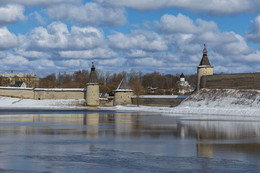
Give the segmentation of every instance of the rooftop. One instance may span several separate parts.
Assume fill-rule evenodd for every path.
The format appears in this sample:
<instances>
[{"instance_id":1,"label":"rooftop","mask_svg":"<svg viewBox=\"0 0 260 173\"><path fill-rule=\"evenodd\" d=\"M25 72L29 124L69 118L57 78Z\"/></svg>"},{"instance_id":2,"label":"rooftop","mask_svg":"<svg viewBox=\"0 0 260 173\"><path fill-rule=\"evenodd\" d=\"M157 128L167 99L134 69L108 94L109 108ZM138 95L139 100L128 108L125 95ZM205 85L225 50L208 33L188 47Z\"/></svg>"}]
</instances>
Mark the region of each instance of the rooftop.
<instances>
[{"instance_id":1,"label":"rooftop","mask_svg":"<svg viewBox=\"0 0 260 173\"><path fill-rule=\"evenodd\" d=\"M200 63L199 66L210 66L211 68L211 65L208 58L207 53L206 44L204 44L203 55Z\"/></svg>"}]
</instances>

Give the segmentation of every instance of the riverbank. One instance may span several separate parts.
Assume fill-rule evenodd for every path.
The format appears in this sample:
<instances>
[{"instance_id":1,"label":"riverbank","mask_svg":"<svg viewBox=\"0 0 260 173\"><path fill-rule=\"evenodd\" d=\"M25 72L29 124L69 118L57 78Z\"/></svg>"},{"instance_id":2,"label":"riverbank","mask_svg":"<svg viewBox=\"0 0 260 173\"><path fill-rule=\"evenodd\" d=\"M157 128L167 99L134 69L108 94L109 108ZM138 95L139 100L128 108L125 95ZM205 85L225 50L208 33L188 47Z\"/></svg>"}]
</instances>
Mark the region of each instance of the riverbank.
<instances>
[{"instance_id":1,"label":"riverbank","mask_svg":"<svg viewBox=\"0 0 260 173\"><path fill-rule=\"evenodd\" d=\"M24 99L5 97L0 97L0 109L35 109L58 110L105 110L135 112L148 112L164 114L172 115L170 114L191 115L219 115L242 116L260 116L260 92L257 90L216 90L203 89L198 92L190 96L182 102L179 106L175 107L162 107L142 106L138 107L134 105L125 106L103 107L98 107L96 108L83 106L86 100L82 99L71 99L49 100L42 100Z\"/></svg>"}]
</instances>

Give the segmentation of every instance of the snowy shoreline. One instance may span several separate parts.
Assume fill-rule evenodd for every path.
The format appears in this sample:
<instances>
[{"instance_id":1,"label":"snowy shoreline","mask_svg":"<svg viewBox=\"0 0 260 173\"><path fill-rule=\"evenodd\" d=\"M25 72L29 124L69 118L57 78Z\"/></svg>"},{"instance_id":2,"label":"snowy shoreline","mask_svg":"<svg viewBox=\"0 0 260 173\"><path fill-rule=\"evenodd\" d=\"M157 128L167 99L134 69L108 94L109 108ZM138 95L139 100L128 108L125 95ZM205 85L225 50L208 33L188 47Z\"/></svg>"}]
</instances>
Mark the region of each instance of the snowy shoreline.
<instances>
[{"instance_id":1,"label":"snowy shoreline","mask_svg":"<svg viewBox=\"0 0 260 173\"><path fill-rule=\"evenodd\" d=\"M260 116L260 90L210 90L204 89L190 96L182 102L179 106L175 107L162 107L142 106L138 107L134 105L125 106L103 107L89 107L81 106L85 103L84 99L77 100L73 99L53 100L39 100L25 99L6 97L0 97L0 111L9 109L10 110L16 109L23 110L35 110L39 109L44 110L83 110L109 111L124 112L140 112L155 113L171 115L176 116L198 116L203 117L203 115L211 116L224 116L224 115L245 117L256 116Z\"/></svg>"}]
</instances>

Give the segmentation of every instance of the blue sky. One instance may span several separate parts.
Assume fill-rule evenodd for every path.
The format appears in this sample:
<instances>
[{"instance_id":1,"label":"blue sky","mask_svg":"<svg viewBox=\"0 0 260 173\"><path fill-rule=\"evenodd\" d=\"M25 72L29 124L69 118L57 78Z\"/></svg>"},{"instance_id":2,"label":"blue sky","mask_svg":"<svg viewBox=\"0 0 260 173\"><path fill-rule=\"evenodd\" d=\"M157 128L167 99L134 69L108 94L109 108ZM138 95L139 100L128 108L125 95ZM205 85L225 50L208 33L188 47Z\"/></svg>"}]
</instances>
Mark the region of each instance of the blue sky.
<instances>
[{"instance_id":1,"label":"blue sky","mask_svg":"<svg viewBox=\"0 0 260 173\"><path fill-rule=\"evenodd\" d=\"M260 72L260 15L259 2L255 0L229 0L223 1L213 0L209 1L203 0L92 0L85 1L81 0L1 0L0 5L0 56L1 72L30 72L34 71L38 76L42 77L51 73L66 72L71 72L84 69L90 70L91 62L95 62L97 69L103 72L114 72L135 70L146 73L156 71L166 74L174 74L178 73L191 74L196 73L196 68L202 56L203 43L207 44L209 58L215 73L227 73Z\"/></svg>"}]
</instances>

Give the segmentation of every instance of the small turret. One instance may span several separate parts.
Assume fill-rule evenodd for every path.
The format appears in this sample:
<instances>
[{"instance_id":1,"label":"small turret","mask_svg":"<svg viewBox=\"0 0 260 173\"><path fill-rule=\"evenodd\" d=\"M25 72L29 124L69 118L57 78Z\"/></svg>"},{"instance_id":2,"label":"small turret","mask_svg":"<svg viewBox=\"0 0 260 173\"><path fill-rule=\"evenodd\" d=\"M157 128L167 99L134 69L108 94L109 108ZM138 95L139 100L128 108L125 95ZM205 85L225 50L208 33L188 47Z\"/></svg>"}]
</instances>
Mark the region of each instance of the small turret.
<instances>
[{"instance_id":1,"label":"small turret","mask_svg":"<svg viewBox=\"0 0 260 173\"><path fill-rule=\"evenodd\" d=\"M118 86L116 90L114 90L115 95L114 96L114 100L113 104L114 106L119 105L127 105L132 104L131 98L133 95L133 90L132 90L128 87L126 82L124 78L123 78Z\"/></svg>"},{"instance_id":2,"label":"small turret","mask_svg":"<svg viewBox=\"0 0 260 173\"><path fill-rule=\"evenodd\" d=\"M208 58L207 53L206 44L204 44L203 55L199 65L197 68L197 92L200 88L200 81L202 76L213 75L213 68L210 63Z\"/></svg>"},{"instance_id":3,"label":"small turret","mask_svg":"<svg viewBox=\"0 0 260 173\"><path fill-rule=\"evenodd\" d=\"M95 69L94 63L92 62L91 72L90 73L89 80L87 84L87 95L86 102L88 106L99 106L99 86L97 78L97 75Z\"/></svg>"}]
</instances>

